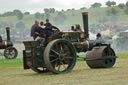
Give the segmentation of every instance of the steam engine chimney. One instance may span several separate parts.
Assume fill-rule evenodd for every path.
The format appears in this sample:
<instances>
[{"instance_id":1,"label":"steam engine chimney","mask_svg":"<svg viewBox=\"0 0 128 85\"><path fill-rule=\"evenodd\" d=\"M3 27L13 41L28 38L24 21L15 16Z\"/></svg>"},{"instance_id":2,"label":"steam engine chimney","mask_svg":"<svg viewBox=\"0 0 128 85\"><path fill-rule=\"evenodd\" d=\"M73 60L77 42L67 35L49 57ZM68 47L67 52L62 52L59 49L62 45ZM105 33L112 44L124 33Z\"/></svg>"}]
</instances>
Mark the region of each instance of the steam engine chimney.
<instances>
[{"instance_id":1,"label":"steam engine chimney","mask_svg":"<svg viewBox=\"0 0 128 85\"><path fill-rule=\"evenodd\" d=\"M85 38L89 38L88 27L88 12L84 12L82 13L83 17L83 22L85 35Z\"/></svg>"},{"instance_id":2,"label":"steam engine chimney","mask_svg":"<svg viewBox=\"0 0 128 85\"><path fill-rule=\"evenodd\" d=\"M10 40L10 27L6 27L7 39L8 40Z\"/></svg>"}]
</instances>

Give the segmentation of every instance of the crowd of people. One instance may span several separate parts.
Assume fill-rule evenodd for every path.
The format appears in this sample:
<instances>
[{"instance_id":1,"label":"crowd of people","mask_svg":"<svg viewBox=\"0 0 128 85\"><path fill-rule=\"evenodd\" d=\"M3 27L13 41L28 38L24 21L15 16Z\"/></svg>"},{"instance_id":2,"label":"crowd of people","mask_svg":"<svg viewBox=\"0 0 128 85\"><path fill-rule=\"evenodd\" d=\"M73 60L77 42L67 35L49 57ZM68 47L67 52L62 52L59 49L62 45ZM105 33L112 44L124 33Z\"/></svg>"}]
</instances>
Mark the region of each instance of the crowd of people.
<instances>
[{"instance_id":1,"label":"crowd of people","mask_svg":"<svg viewBox=\"0 0 128 85\"><path fill-rule=\"evenodd\" d=\"M39 22L38 20L35 20L35 24L32 25L31 30L31 37L33 37L33 39L37 41L38 40L40 40L43 45L44 41L48 38L46 37L50 37L48 36L51 35L52 30L55 30L52 25L49 21L49 19L46 19L46 23L42 22L44 21Z\"/></svg>"}]
</instances>

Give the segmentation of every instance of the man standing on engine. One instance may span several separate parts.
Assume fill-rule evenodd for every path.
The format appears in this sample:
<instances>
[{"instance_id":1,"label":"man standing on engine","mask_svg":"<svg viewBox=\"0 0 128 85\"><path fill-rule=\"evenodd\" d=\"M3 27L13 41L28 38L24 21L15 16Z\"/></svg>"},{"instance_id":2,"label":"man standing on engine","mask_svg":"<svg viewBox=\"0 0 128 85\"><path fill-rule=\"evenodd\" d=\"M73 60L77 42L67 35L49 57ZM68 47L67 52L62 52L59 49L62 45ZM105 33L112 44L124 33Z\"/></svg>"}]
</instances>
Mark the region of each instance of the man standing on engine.
<instances>
[{"instance_id":1,"label":"man standing on engine","mask_svg":"<svg viewBox=\"0 0 128 85\"><path fill-rule=\"evenodd\" d=\"M39 21L37 20L35 20L35 24L32 25L31 30L31 37L33 37L34 41L36 39L37 35L36 36L35 31L39 26Z\"/></svg>"},{"instance_id":2,"label":"man standing on engine","mask_svg":"<svg viewBox=\"0 0 128 85\"><path fill-rule=\"evenodd\" d=\"M41 41L41 45L43 45L44 41L45 43L46 33L47 33L45 28L47 27L45 25L44 27L44 22L40 22L40 26L35 30L35 35L37 36L35 40L37 40Z\"/></svg>"},{"instance_id":3,"label":"man standing on engine","mask_svg":"<svg viewBox=\"0 0 128 85\"><path fill-rule=\"evenodd\" d=\"M49 19L46 19L46 23L44 25L48 28L52 28L52 25L49 21Z\"/></svg>"},{"instance_id":4,"label":"man standing on engine","mask_svg":"<svg viewBox=\"0 0 128 85\"><path fill-rule=\"evenodd\" d=\"M37 36L35 35L35 31L39 26L39 21L37 20L35 20L35 24L32 25L31 30L31 38L32 36L34 40L35 40Z\"/></svg>"}]
</instances>

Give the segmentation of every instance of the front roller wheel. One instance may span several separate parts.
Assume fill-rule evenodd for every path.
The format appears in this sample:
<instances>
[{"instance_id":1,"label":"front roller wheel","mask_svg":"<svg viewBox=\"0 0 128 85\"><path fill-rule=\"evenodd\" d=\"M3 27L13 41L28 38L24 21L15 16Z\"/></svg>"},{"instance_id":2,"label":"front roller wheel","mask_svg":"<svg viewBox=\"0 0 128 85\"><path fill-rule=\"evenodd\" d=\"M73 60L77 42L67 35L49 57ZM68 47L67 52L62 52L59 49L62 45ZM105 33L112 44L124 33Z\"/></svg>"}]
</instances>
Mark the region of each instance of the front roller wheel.
<instances>
[{"instance_id":1,"label":"front roller wheel","mask_svg":"<svg viewBox=\"0 0 128 85\"><path fill-rule=\"evenodd\" d=\"M4 55L6 59L15 59L17 57L18 53L17 49L13 47L9 47L4 50Z\"/></svg>"},{"instance_id":2,"label":"front roller wheel","mask_svg":"<svg viewBox=\"0 0 128 85\"><path fill-rule=\"evenodd\" d=\"M116 60L116 56L114 51L111 47L107 46L108 47L103 47L93 48L91 51L87 52L86 60L87 64L90 68L107 68L111 67L115 64Z\"/></svg>"},{"instance_id":3,"label":"front roller wheel","mask_svg":"<svg viewBox=\"0 0 128 85\"><path fill-rule=\"evenodd\" d=\"M69 41L65 40L56 39L56 40L51 41L47 46L45 49L44 54L44 61L47 68L52 72L57 74L61 73L65 73L71 71L75 65L76 61L76 52L74 47Z\"/></svg>"}]
</instances>

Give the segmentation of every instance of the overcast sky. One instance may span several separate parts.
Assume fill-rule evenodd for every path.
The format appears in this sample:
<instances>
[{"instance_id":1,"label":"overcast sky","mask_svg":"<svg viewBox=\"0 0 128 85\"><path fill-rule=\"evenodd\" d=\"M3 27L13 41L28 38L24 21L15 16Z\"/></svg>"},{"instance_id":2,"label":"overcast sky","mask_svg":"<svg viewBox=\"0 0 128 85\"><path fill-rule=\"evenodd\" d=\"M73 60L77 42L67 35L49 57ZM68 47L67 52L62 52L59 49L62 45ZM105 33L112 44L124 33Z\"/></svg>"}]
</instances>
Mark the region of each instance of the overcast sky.
<instances>
[{"instance_id":1,"label":"overcast sky","mask_svg":"<svg viewBox=\"0 0 128 85\"><path fill-rule=\"evenodd\" d=\"M32 13L39 12L43 12L43 9L46 8L54 8L58 10L65 9L69 9L73 8L78 9L82 7L90 7L93 3L97 2L102 3L102 6L105 6L105 2L109 1L107 0L0 0L0 13L6 12L9 11L13 11L14 9L18 9L22 11L23 12L28 11ZM117 4L122 3L126 3L128 0L109 0L111 1L115 1Z\"/></svg>"}]
</instances>

